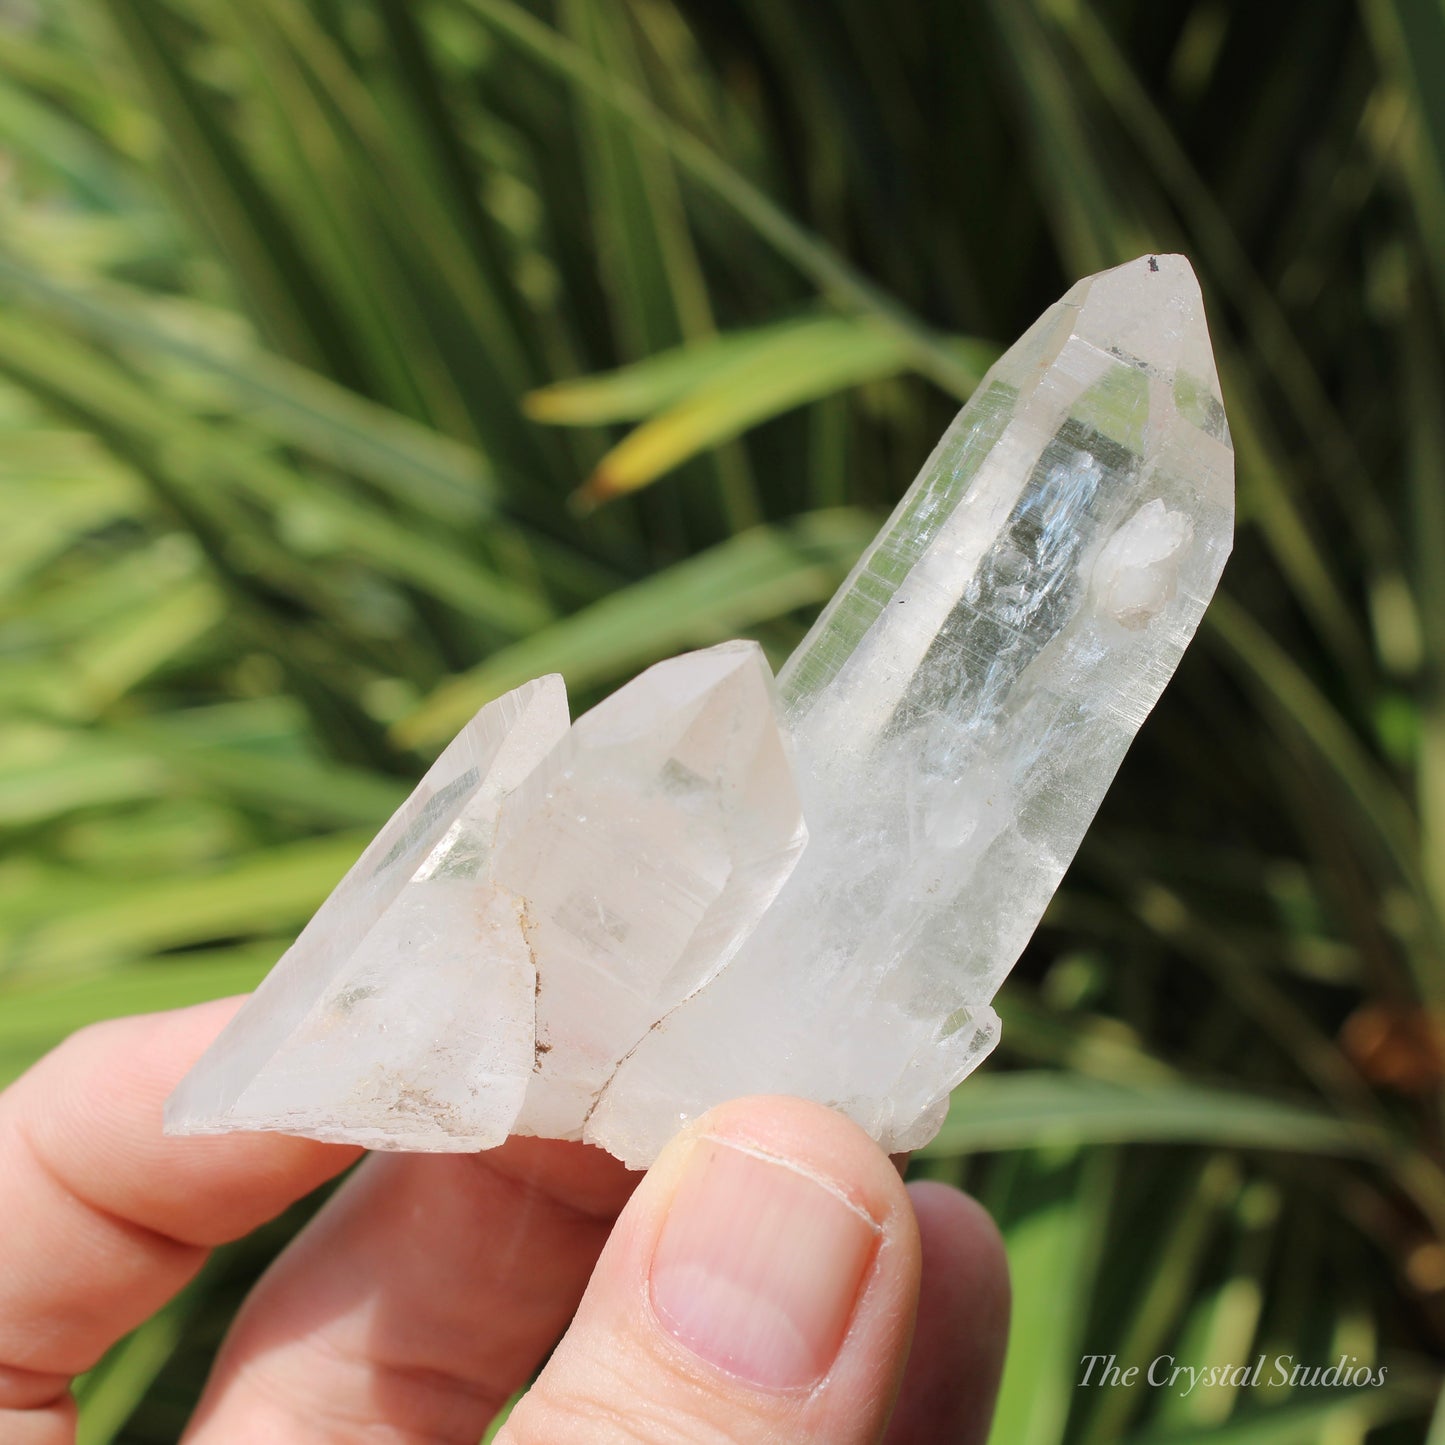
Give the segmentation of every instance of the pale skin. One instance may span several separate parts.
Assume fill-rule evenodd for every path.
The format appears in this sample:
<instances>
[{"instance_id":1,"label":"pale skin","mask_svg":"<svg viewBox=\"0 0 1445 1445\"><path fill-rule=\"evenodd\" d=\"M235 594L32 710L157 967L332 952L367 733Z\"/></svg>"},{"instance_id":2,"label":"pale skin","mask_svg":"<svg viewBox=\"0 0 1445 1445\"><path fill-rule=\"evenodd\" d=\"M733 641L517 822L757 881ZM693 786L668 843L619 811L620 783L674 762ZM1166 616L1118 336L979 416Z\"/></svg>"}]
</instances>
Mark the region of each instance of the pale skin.
<instances>
[{"instance_id":1,"label":"pale skin","mask_svg":"<svg viewBox=\"0 0 1445 1445\"><path fill-rule=\"evenodd\" d=\"M893 1165L855 1125L823 1107L787 1098L751 1098L717 1108L677 1138L643 1177L588 1146L522 1139L474 1156L375 1155L365 1159L261 1280L235 1322L184 1439L191 1445L475 1445L500 1406L545 1366L503 1429L504 1445L804 1441L841 1445L983 1445L1001 1368L1009 1302L1003 1250L987 1215L961 1193L934 1183L905 1187ZM65 1445L75 1437L70 1381L187 1283L214 1246L244 1235L356 1161L358 1151L268 1133L170 1140L160 1130L162 1100L240 1004L231 1000L95 1026L68 1040L0 1096L0 1436L9 1445Z\"/></svg>"}]
</instances>

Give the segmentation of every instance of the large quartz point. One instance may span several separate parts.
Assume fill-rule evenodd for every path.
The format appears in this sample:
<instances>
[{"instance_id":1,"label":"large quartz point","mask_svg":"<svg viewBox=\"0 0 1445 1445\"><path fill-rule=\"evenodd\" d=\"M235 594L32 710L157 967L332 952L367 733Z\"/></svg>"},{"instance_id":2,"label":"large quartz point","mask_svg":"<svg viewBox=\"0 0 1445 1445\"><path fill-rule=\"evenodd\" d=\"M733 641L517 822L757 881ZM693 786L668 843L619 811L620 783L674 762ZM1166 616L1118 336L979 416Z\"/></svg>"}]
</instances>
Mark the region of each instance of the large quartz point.
<instances>
[{"instance_id":1,"label":"large quartz point","mask_svg":"<svg viewBox=\"0 0 1445 1445\"><path fill-rule=\"evenodd\" d=\"M890 1151L917 1147L937 1130L951 1089L988 1053L999 1033L990 1001L1040 919L1128 747L1194 634L1232 544L1233 460L1198 286L1184 258L1153 255L1080 282L993 367L882 531L781 673L778 698L757 649L736 643L660 664L568 729L559 683L546 679L482 709L172 1100L167 1123L182 1131L269 1127L396 1148L478 1148L515 1131L589 1140L645 1166L680 1125L725 1098L766 1091L806 1096L845 1110Z\"/></svg>"},{"instance_id":2,"label":"large quartz point","mask_svg":"<svg viewBox=\"0 0 1445 1445\"><path fill-rule=\"evenodd\" d=\"M761 924L713 986L665 1018L626 1061L589 1123L589 1137L629 1161L649 1160L683 1120L730 1096L761 1091L805 1095L845 1110L891 1151L918 1147L938 1130L950 1091L994 1046L999 1026L989 1002L1033 932L1135 734L1179 662L1213 592L1233 541L1233 458L1199 290L1187 260L1162 254L1081 281L994 366L778 680L812 839L802 862Z\"/></svg>"}]
</instances>

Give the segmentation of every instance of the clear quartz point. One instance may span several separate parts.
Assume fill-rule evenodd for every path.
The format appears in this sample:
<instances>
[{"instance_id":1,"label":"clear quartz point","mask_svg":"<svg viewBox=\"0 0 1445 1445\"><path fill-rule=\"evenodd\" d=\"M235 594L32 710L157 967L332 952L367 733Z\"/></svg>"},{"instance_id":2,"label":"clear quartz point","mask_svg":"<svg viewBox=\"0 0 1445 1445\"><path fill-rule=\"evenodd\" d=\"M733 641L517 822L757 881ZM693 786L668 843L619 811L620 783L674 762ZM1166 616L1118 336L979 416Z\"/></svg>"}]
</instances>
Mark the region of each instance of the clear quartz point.
<instances>
[{"instance_id":1,"label":"clear quartz point","mask_svg":"<svg viewBox=\"0 0 1445 1445\"><path fill-rule=\"evenodd\" d=\"M648 1161L681 1123L726 1098L752 1093L800 1094L843 1109L892 1152L919 1147L939 1128L951 1089L992 1049L999 1031L989 1002L1036 927L1126 751L1195 633L1233 542L1233 459L1199 288L1185 258L1160 254L1081 281L998 361L942 439L906 496L778 677L811 839L801 864L725 973L663 1021L628 1058L590 1120L587 1137L633 1163Z\"/></svg>"},{"instance_id":2,"label":"clear quartz point","mask_svg":"<svg viewBox=\"0 0 1445 1445\"><path fill-rule=\"evenodd\" d=\"M890 1151L917 1147L939 1127L950 1091L987 1053L999 1035L990 1000L1032 933L1132 740L1192 638L1232 545L1234 464L1199 289L1187 260L1159 254L1081 281L992 367L882 531L773 684L755 645L730 643L653 667L569 728L560 679L544 679L488 705L456 740L170 1101L166 1125L177 1133L265 1127L389 1148L475 1149L518 1131L597 1142L633 1165L647 1165L679 1125L730 1096L773 1091L809 1097L845 1110Z\"/></svg>"},{"instance_id":3,"label":"clear quartz point","mask_svg":"<svg viewBox=\"0 0 1445 1445\"><path fill-rule=\"evenodd\" d=\"M374 1148L464 1150L492 1147L507 1138L519 1112L533 1063L535 974L520 903L490 882L490 860L502 800L528 776L569 728L562 678L550 675L519 688L483 708L444 752L316 913L296 941L166 1102L166 1128L176 1134L270 1129Z\"/></svg>"},{"instance_id":4,"label":"clear quartz point","mask_svg":"<svg viewBox=\"0 0 1445 1445\"><path fill-rule=\"evenodd\" d=\"M755 926L798 860L807 834L777 718L771 673L756 643L733 642L657 664L584 716L503 808L495 875L513 893L527 900L528 932L537 960L536 1069L515 1131L557 1138L579 1138L592 1107L625 1055L674 1007L709 983Z\"/></svg>"}]
</instances>

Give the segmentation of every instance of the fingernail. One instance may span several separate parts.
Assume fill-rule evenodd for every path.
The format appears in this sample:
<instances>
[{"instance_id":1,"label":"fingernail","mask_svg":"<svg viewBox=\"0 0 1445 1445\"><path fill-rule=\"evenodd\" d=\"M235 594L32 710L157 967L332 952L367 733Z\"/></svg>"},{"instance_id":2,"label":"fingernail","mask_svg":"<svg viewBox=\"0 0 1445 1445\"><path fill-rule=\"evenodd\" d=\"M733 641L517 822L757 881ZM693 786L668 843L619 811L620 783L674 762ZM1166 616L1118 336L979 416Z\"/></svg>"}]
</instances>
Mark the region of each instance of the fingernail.
<instances>
[{"instance_id":1,"label":"fingernail","mask_svg":"<svg viewBox=\"0 0 1445 1445\"><path fill-rule=\"evenodd\" d=\"M694 1146L654 1252L650 1291L655 1315L669 1333L703 1359L758 1387L793 1389L816 1381L831 1367L848 1325L881 1231L866 1213L823 1183L779 1161L705 1137Z\"/></svg>"}]
</instances>

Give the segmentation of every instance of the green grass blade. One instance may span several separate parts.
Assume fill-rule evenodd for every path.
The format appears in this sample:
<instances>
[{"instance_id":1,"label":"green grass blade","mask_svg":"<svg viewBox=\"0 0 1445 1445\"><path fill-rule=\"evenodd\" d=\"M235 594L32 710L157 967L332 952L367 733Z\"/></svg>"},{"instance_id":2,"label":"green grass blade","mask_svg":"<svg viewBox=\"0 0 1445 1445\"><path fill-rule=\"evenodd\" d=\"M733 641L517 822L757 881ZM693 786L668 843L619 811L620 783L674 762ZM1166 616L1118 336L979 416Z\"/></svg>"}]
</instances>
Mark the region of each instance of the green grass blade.
<instances>
[{"instance_id":1,"label":"green grass blade","mask_svg":"<svg viewBox=\"0 0 1445 1445\"><path fill-rule=\"evenodd\" d=\"M535 675L560 670L574 692L591 688L682 648L711 644L799 608L817 604L830 595L873 534L873 522L862 514L844 511L807 516L790 525L759 527L617 593L494 655L478 668L445 684L393 729L398 744L411 747L442 744L486 702Z\"/></svg>"},{"instance_id":2,"label":"green grass blade","mask_svg":"<svg viewBox=\"0 0 1445 1445\"><path fill-rule=\"evenodd\" d=\"M478 519L494 500L496 484L488 460L478 451L421 426L293 362L250 344L226 318L212 317L196 309L163 308L154 299L112 283L63 284L17 258L0 251L0 277L100 343L133 347L150 361L162 356L215 378L236 410L254 427L372 483L406 505L449 522Z\"/></svg>"},{"instance_id":3,"label":"green grass blade","mask_svg":"<svg viewBox=\"0 0 1445 1445\"><path fill-rule=\"evenodd\" d=\"M1072 270L1084 274L1115 265L1149 249L1171 249L1177 244L1166 204L1132 176L1122 157L1098 136L1095 121L1062 62L1055 39L1038 18L1036 1L991 0L990 10L1001 39L1000 54L1014 74L1014 90L1045 193L1050 196L1060 248ZM1239 463L1239 521L1257 523L1307 611L1363 695L1371 691L1372 666L1357 615L1334 576L1313 523L1299 500L1299 488L1283 458L1287 455L1258 399L1252 380L1242 372L1217 315L1213 329L1220 375Z\"/></svg>"},{"instance_id":4,"label":"green grass blade","mask_svg":"<svg viewBox=\"0 0 1445 1445\"><path fill-rule=\"evenodd\" d=\"M868 317L823 317L754 336L755 345L734 353L730 362L711 373L697 388L632 432L601 460L579 495L588 502L601 502L643 487L707 448L723 443L765 420L847 388L895 376L908 362L907 352L894 333Z\"/></svg>"},{"instance_id":5,"label":"green grass blade","mask_svg":"<svg viewBox=\"0 0 1445 1445\"><path fill-rule=\"evenodd\" d=\"M1224 1383L1185 1395L1171 1393L1160 1404L1154 1416L1160 1428L1200 1428L1221 1423L1233 1413L1245 1387L1226 1378L1241 1362L1254 1360L1270 1265L1280 1225L1280 1191L1272 1182L1256 1181L1246 1184L1234 1203L1229 1265L1222 1281L1197 1291L1176 1347L1176 1357L1218 1371Z\"/></svg>"},{"instance_id":6,"label":"green grass blade","mask_svg":"<svg viewBox=\"0 0 1445 1445\"><path fill-rule=\"evenodd\" d=\"M667 150L682 171L723 201L837 304L877 316L900 336L909 349L916 369L959 397L966 397L972 384L968 372L931 331L860 274L836 252L789 215L730 164L659 111L644 95L616 80L574 44L508 0L462 0L466 5L537 61L593 95Z\"/></svg>"},{"instance_id":7,"label":"green grass blade","mask_svg":"<svg viewBox=\"0 0 1445 1445\"><path fill-rule=\"evenodd\" d=\"M1158 233L1138 213L1136 206L1106 181L1097 162L1092 141L1093 123L1081 105L1076 89L1030 5L1008 0L989 0L986 7L999 38L994 51L1009 71L1012 93L1026 120L1029 160L1042 181L1041 189L1056 201L1050 217L1059 235L1060 248L1080 274L1089 274L1123 262L1146 251L1161 248Z\"/></svg>"},{"instance_id":8,"label":"green grass blade","mask_svg":"<svg viewBox=\"0 0 1445 1445\"><path fill-rule=\"evenodd\" d=\"M554 383L530 393L524 402L527 414L535 420L555 425L592 427L616 422L639 421L675 404L768 343L775 343L801 328L806 329L816 324L816 318L778 320L761 327L721 333L652 355L609 372Z\"/></svg>"},{"instance_id":9,"label":"green grass blade","mask_svg":"<svg viewBox=\"0 0 1445 1445\"><path fill-rule=\"evenodd\" d=\"M20 908L0 906L0 970L32 975L75 973L161 950L194 947L235 937L300 928L364 848L371 835L368 829L278 846L251 858L243 858L215 874L158 880L145 886L92 886L84 902L76 904L66 883L38 889Z\"/></svg>"},{"instance_id":10,"label":"green grass blade","mask_svg":"<svg viewBox=\"0 0 1445 1445\"><path fill-rule=\"evenodd\" d=\"M1088 1353L1084 1332L1113 1183L1111 1156L1101 1151L1083 1159L1027 1156L1016 1164L1005 1189L984 1196L1003 1229L1009 1260L1013 1299L1008 1350L990 1438L1009 1445L1063 1445L1082 1354Z\"/></svg>"},{"instance_id":11,"label":"green grass blade","mask_svg":"<svg viewBox=\"0 0 1445 1445\"><path fill-rule=\"evenodd\" d=\"M594 97L578 91L580 132L599 244L599 261L622 357L646 357L689 340L707 339L715 333L713 311L671 158L665 149L644 137ZM578 0L568 0L558 14L562 29L604 69L645 93L646 87L630 16ZM694 488L680 498L688 515L710 536L720 523L732 532L760 522L761 512L743 449L728 448L708 458L705 469L718 500L716 508Z\"/></svg>"},{"instance_id":12,"label":"green grass blade","mask_svg":"<svg viewBox=\"0 0 1445 1445\"><path fill-rule=\"evenodd\" d=\"M1426 1445L1445 1445L1445 1386L1442 1386L1437 1398L1428 1429L1426 1440Z\"/></svg>"},{"instance_id":13,"label":"green grass blade","mask_svg":"<svg viewBox=\"0 0 1445 1445\"><path fill-rule=\"evenodd\" d=\"M5 1085L76 1030L105 1019L166 1010L250 991L258 984L289 945L290 936L275 936L221 949L196 949L179 955L121 965L81 980L28 981L28 985L12 980L6 988L4 1009L0 1011L0 1088Z\"/></svg>"},{"instance_id":14,"label":"green grass blade","mask_svg":"<svg viewBox=\"0 0 1445 1445\"><path fill-rule=\"evenodd\" d=\"M15 157L51 173L81 199L93 205L109 206L124 198L128 179L116 162L116 157L99 144L93 134L64 114L7 80L0 82L0 140Z\"/></svg>"},{"instance_id":15,"label":"green grass blade","mask_svg":"<svg viewBox=\"0 0 1445 1445\"><path fill-rule=\"evenodd\" d=\"M1303 1104L1187 1083L1136 1087L1056 1073L1027 1071L976 1076L955 1091L946 1122L937 1138L921 1152L927 1155L1046 1146L1130 1143L1199 1143L1351 1157L1378 1157L1389 1151L1390 1141L1380 1130L1336 1117Z\"/></svg>"},{"instance_id":16,"label":"green grass blade","mask_svg":"<svg viewBox=\"0 0 1445 1445\"><path fill-rule=\"evenodd\" d=\"M1438 909L1422 876L1418 826L1404 798L1369 756L1357 737L1302 670L1260 626L1227 597L1217 597L1209 614L1209 629L1224 642L1233 660L1243 668L1248 682L1317 753L1329 774L1334 777L1376 837L1382 850L1428 908L1424 929L1437 946L1445 936ZM1416 977L1424 999L1445 998L1445 977L1428 956L1416 959Z\"/></svg>"},{"instance_id":17,"label":"green grass blade","mask_svg":"<svg viewBox=\"0 0 1445 1445\"><path fill-rule=\"evenodd\" d=\"M1419 309L1407 321L1403 340L1404 360L1408 385L1405 416L1411 528L1414 541L1412 581L1421 621L1426 676L1435 680L1445 675L1445 579L1440 562L1445 553L1445 423L1440 400L1445 393L1445 355L1437 332L1426 323ZM1445 913L1445 699L1438 685L1428 685L1418 700L1419 735L1416 792L1421 838L1421 867L1424 885L1440 910Z\"/></svg>"},{"instance_id":18,"label":"green grass blade","mask_svg":"<svg viewBox=\"0 0 1445 1445\"><path fill-rule=\"evenodd\" d=\"M1437 0L1363 0L1362 9L1383 69L1398 89L1410 119L1402 164L1414 203L1416 220L1424 245L1424 255L1433 272L1435 298L1445 315L1445 89L1439 82L1445 71L1445 7Z\"/></svg>"},{"instance_id":19,"label":"green grass blade","mask_svg":"<svg viewBox=\"0 0 1445 1445\"><path fill-rule=\"evenodd\" d=\"M630 358L645 357L686 340L709 336L714 328L712 310L666 149L641 136L593 93L579 90L579 134L588 175L599 248L599 260L621 354ZM562 30L593 64L641 92L643 83L636 51L624 12L598 9L580 0L564 0L559 12Z\"/></svg>"},{"instance_id":20,"label":"green grass blade","mask_svg":"<svg viewBox=\"0 0 1445 1445\"><path fill-rule=\"evenodd\" d=\"M188 74L167 29L162 8L148 0L100 0L110 16L144 88L145 97L157 115L183 180L183 197L214 242L247 295L261 328L276 349L309 365L323 367L344 378L355 375L343 331L310 264L298 246L291 225L221 125L214 106Z\"/></svg>"},{"instance_id":21,"label":"green grass blade","mask_svg":"<svg viewBox=\"0 0 1445 1445\"><path fill-rule=\"evenodd\" d=\"M1116 1352L1119 1359L1130 1364L1157 1359L1166 1352L1179 1317L1191 1297L1222 1218L1239 1191L1239 1168L1229 1156L1214 1154L1193 1167L1180 1168L1151 1202L1160 1208L1149 1238L1134 1238L1138 1267L1137 1291L1117 1312L1122 1330ZM1082 1427L1076 1434L1077 1445L1116 1445L1147 1402L1140 1393L1128 1388L1091 1389L1081 1403L1089 1407Z\"/></svg>"},{"instance_id":22,"label":"green grass blade","mask_svg":"<svg viewBox=\"0 0 1445 1445\"><path fill-rule=\"evenodd\" d=\"M218 478L275 513L294 538L309 536L318 551L344 549L356 552L383 571L515 636L546 623L552 613L540 597L496 575L482 558L470 556L437 532L399 526L395 515L370 502L316 482L268 457L255 440L228 426L203 423L186 414L157 389L143 389L101 354L12 316L0 320L0 369L53 397L102 434L127 438L152 460L150 465L195 498L197 507L213 512L229 502L215 483ZM354 623L338 603L317 592L316 579L280 552L270 531L256 527L231 501L222 528L229 549L248 532L254 555L271 559L277 573L349 631ZM204 469L208 486L187 480Z\"/></svg>"},{"instance_id":23,"label":"green grass blade","mask_svg":"<svg viewBox=\"0 0 1445 1445\"><path fill-rule=\"evenodd\" d=\"M99 1365L82 1379L75 1392L80 1410L75 1445L109 1445L120 1437L128 1420L173 1354L194 1309L199 1294L191 1288L165 1305L109 1352Z\"/></svg>"},{"instance_id":24,"label":"green grass blade","mask_svg":"<svg viewBox=\"0 0 1445 1445\"><path fill-rule=\"evenodd\" d=\"M579 495L587 502L600 502L645 486L694 456L780 414L855 386L890 378L909 367L910 355L893 332L870 317L822 315L784 321L670 350L614 372L556 384L529 396L528 413L539 420L578 425L644 417L649 419L605 455ZM991 344L969 338L951 338L949 343L977 382L998 354Z\"/></svg>"}]
</instances>

